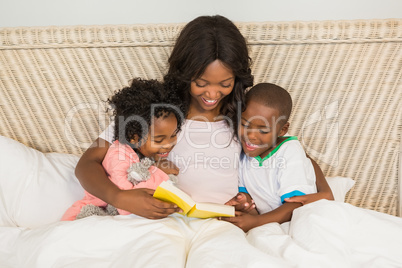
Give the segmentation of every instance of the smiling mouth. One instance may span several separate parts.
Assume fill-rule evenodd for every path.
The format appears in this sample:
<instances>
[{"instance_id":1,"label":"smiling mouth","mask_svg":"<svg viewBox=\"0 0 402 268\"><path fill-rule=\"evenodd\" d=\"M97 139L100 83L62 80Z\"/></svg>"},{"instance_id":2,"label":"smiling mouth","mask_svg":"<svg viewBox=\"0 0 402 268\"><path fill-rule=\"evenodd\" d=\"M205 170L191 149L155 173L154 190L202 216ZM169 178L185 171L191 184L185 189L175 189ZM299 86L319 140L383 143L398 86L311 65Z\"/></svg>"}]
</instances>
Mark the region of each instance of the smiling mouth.
<instances>
[{"instance_id":1,"label":"smiling mouth","mask_svg":"<svg viewBox=\"0 0 402 268\"><path fill-rule=\"evenodd\" d=\"M159 153L158 156L162 158L166 158L169 154L169 152L164 152L166 153Z\"/></svg>"},{"instance_id":2,"label":"smiling mouth","mask_svg":"<svg viewBox=\"0 0 402 268\"><path fill-rule=\"evenodd\" d=\"M201 98L206 105L214 105L218 102L217 98L216 100L208 100L202 97Z\"/></svg>"},{"instance_id":3,"label":"smiling mouth","mask_svg":"<svg viewBox=\"0 0 402 268\"><path fill-rule=\"evenodd\" d=\"M245 143L247 150L252 151L253 151L259 148L259 145L257 145L247 142L245 142Z\"/></svg>"}]
</instances>

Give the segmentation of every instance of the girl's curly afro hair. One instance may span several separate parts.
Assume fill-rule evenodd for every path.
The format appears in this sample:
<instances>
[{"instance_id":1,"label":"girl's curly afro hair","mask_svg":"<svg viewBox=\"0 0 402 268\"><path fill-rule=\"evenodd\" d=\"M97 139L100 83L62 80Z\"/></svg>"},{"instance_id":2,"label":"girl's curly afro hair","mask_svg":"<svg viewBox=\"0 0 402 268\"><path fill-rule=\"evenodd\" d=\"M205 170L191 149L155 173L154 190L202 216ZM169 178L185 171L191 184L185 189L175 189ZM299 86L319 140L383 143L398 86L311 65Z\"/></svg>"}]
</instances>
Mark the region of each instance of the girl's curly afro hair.
<instances>
[{"instance_id":1,"label":"girl's curly afro hair","mask_svg":"<svg viewBox=\"0 0 402 268\"><path fill-rule=\"evenodd\" d=\"M177 127L180 132L181 126L185 119L186 111L178 92L178 86L172 81L168 81L163 84L155 80L145 80L138 78L132 80L131 85L116 92L112 97L108 99L108 103L112 106L115 119L114 139L120 142L132 146L129 141L137 134L140 141L147 137L149 128L153 118L164 118L173 113L177 120Z\"/></svg>"}]
</instances>

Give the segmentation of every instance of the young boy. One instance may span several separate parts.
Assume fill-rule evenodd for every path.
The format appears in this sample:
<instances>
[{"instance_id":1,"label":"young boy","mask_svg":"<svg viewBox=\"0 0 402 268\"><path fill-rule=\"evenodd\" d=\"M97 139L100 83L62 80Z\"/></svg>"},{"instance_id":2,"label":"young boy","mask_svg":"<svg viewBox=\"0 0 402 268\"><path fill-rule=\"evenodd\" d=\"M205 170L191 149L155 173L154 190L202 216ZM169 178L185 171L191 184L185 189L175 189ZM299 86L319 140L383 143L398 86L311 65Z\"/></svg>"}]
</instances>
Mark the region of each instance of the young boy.
<instances>
[{"instance_id":1,"label":"young boy","mask_svg":"<svg viewBox=\"0 0 402 268\"><path fill-rule=\"evenodd\" d=\"M246 232L252 228L271 222L283 223L290 220L294 209L300 207L302 203L286 202L286 198L308 194L317 193L315 175L313 165L306 155L297 137L289 136L283 136L287 133L289 126L288 120L292 109L292 102L291 97L287 91L277 85L266 83L261 83L250 89L246 95L246 108L241 117L240 136L243 152L240 160L239 181L239 191L245 193L248 200L253 199L258 213L252 213L236 212L236 217L224 219L238 226Z\"/></svg>"}]
</instances>

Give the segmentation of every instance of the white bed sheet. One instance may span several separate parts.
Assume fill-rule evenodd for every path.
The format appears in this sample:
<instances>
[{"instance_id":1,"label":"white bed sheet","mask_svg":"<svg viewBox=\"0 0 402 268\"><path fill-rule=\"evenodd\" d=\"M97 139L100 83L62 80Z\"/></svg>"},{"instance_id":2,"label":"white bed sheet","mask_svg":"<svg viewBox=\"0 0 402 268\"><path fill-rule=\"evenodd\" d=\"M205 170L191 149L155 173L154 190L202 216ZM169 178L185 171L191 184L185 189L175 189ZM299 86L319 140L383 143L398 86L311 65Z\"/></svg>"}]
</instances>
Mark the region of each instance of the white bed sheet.
<instances>
[{"instance_id":1,"label":"white bed sheet","mask_svg":"<svg viewBox=\"0 0 402 268\"><path fill-rule=\"evenodd\" d=\"M299 267L402 267L402 218L370 210L360 208L341 202L322 200L302 207L294 211L292 222L281 225L274 223L268 224L251 230L247 235L248 242L266 253L288 261Z\"/></svg>"},{"instance_id":2,"label":"white bed sheet","mask_svg":"<svg viewBox=\"0 0 402 268\"><path fill-rule=\"evenodd\" d=\"M402 267L402 218L359 208L340 202L322 200L302 207L296 210L291 223L280 224L272 223L253 229L246 235L239 229L229 223L212 219L204 220L189 218L179 215L174 215L162 220L149 220L134 215L110 217L91 217L71 222L59 222L31 229L18 227L0 227L0 259L1 267L182 267L360 267Z\"/></svg>"},{"instance_id":3,"label":"white bed sheet","mask_svg":"<svg viewBox=\"0 0 402 268\"><path fill-rule=\"evenodd\" d=\"M307 205L295 210L292 222L280 225L272 223L254 229L246 235L241 230L230 223L213 219L204 220L188 218L180 215L173 215L163 220L149 220L134 215L110 217L91 217L71 222L57 222L65 210L75 201L82 197L83 190L73 173L78 157L64 154L44 154L8 138L0 136L0 195L0 268L41 267L185 267L359 267L402 267L402 219L392 216L359 208L340 202L320 201ZM337 200L342 201L346 192L353 186L354 180L337 177L328 180Z\"/></svg>"},{"instance_id":4,"label":"white bed sheet","mask_svg":"<svg viewBox=\"0 0 402 268\"><path fill-rule=\"evenodd\" d=\"M71 222L60 222L41 227L31 229L23 228L12 228L13 232L9 232L8 228L0 228L1 238L6 241L1 249L2 267L184 267L186 263L186 257L188 254L187 267L222 267L228 265L232 267L246 267L250 265L254 267L264 267L268 264L276 266L281 266L285 263L279 258L272 257L257 250L247 243L244 232L229 223L214 219L204 220L189 218L178 214L161 220L150 220L132 215L111 217L91 217Z\"/></svg>"}]
</instances>

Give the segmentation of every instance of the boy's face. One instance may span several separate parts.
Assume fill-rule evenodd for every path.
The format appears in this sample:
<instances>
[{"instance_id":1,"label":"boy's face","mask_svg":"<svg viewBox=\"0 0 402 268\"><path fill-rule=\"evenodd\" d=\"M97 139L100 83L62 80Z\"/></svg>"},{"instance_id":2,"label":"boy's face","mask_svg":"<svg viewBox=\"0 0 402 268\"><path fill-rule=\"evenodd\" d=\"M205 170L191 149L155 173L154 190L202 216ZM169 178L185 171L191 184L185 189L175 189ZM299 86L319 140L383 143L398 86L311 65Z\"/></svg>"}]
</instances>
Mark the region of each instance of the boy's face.
<instances>
[{"instance_id":1,"label":"boy's face","mask_svg":"<svg viewBox=\"0 0 402 268\"><path fill-rule=\"evenodd\" d=\"M287 122L283 126L283 118L280 117L278 109L271 108L252 100L247 103L247 109L242 114L240 128L240 137L243 150L248 156L253 157L259 156L263 159L276 145L277 137L285 135L288 129L289 124Z\"/></svg>"}]
</instances>

